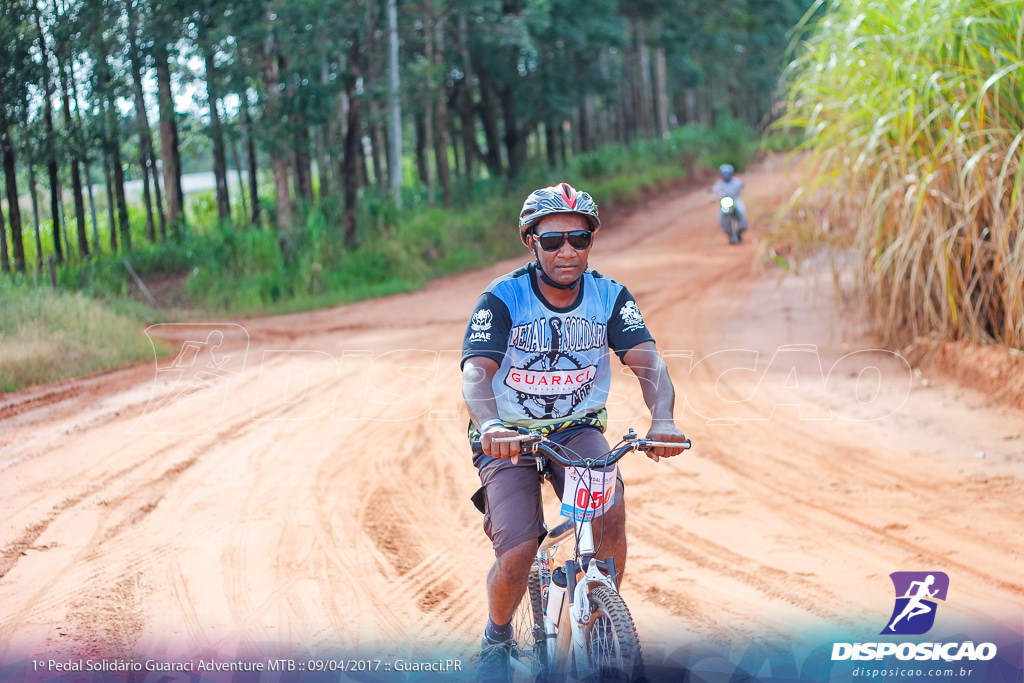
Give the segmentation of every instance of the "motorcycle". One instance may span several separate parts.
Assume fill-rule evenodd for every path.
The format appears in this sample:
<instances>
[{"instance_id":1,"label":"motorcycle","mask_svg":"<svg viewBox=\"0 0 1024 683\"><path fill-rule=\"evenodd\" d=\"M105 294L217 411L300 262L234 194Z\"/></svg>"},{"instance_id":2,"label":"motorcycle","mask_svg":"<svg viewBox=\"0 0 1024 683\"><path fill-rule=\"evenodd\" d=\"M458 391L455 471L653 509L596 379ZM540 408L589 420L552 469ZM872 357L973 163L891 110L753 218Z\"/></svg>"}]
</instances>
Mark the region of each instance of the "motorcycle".
<instances>
[{"instance_id":1,"label":"motorcycle","mask_svg":"<svg viewBox=\"0 0 1024 683\"><path fill-rule=\"evenodd\" d=\"M728 195L721 195L719 201L721 218L721 222L724 226L724 230L729 237L730 243L734 245L741 242L743 229L741 226L741 222L735 206L735 202L734 198Z\"/></svg>"}]
</instances>

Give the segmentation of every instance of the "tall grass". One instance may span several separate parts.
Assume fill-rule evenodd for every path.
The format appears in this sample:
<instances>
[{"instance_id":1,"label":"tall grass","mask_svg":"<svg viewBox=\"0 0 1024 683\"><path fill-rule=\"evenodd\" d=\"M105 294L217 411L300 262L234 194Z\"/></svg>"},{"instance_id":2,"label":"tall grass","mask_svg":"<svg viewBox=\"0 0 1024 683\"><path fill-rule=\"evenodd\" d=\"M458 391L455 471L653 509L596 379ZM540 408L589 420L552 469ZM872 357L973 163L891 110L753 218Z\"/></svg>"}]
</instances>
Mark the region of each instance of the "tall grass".
<instances>
[{"instance_id":1,"label":"tall grass","mask_svg":"<svg viewBox=\"0 0 1024 683\"><path fill-rule=\"evenodd\" d=\"M1024 346L1024 205L1022 198L1024 119L1024 2L1004 0L847 0L829 3L819 1L804 20L794 59L785 77L788 111L780 125L804 130L808 169L799 209L812 223L813 236L853 255L858 269L859 299L865 301L875 322L891 343L927 333L943 338Z\"/></svg>"},{"instance_id":2,"label":"tall grass","mask_svg":"<svg viewBox=\"0 0 1024 683\"><path fill-rule=\"evenodd\" d=\"M13 391L25 386L42 383L153 357L153 348L143 332L139 312L123 306L118 310L79 293L59 292L49 287L36 287L3 277L0 281L0 359L0 392Z\"/></svg>"}]
</instances>

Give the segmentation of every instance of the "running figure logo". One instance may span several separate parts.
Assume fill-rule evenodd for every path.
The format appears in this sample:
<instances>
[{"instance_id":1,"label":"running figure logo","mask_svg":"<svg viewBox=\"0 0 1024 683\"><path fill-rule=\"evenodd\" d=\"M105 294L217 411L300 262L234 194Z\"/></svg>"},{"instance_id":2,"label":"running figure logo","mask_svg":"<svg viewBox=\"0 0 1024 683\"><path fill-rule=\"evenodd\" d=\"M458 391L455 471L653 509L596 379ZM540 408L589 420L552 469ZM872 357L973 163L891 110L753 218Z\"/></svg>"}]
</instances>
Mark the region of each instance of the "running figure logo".
<instances>
[{"instance_id":1,"label":"running figure logo","mask_svg":"<svg viewBox=\"0 0 1024 683\"><path fill-rule=\"evenodd\" d=\"M889 575L894 585L896 599L893 611L885 628L879 634L884 635L921 635L930 630L934 624L937 608L937 600L946 600L949 584L949 577L943 572L895 572Z\"/></svg>"},{"instance_id":2,"label":"running figure logo","mask_svg":"<svg viewBox=\"0 0 1024 683\"><path fill-rule=\"evenodd\" d=\"M144 412L129 431L133 433L158 434L198 434L213 428L220 423L224 413L232 381L240 377L245 365L249 342L248 332L242 326L232 323L205 323L183 324L166 323L152 326L145 331L153 344L156 365L151 397ZM161 351L157 339L164 347L168 342L180 344L180 349L170 361ZM202 410L197 410L191 401L201 397L206 401Z\"/></svg>"}]
</instances>

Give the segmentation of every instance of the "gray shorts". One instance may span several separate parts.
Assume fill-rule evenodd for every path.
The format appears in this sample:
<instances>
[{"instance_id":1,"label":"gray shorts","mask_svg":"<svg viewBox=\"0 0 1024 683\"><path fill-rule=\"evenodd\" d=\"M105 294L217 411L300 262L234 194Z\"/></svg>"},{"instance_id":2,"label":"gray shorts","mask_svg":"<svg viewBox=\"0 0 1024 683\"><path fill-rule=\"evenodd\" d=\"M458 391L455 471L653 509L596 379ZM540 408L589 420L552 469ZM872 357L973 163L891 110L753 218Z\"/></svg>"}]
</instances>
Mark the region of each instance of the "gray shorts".
<instances>
[{"instance_id":1,"label":"gray shorts","mask_svg":"<svg viewBox=\"0 0 1024 683\"><path fill-rule=\"evenodd\" d=\"M475 460L483 486L484 514L483 529L490 539L497 557L525 541L542 539L545 533L539 473L533 456L523 456L515 466L508 460L479 455ZM553 433L548 438L575 454L587 457L596 457L608 452L610 446L601 431L592 427L581 427ZM563 466L549 461L550 480L557 497L561 497L565 478ZM621 504L624 493L620 469L616 491L616 504Z\"/></svg>"}]
</instances>

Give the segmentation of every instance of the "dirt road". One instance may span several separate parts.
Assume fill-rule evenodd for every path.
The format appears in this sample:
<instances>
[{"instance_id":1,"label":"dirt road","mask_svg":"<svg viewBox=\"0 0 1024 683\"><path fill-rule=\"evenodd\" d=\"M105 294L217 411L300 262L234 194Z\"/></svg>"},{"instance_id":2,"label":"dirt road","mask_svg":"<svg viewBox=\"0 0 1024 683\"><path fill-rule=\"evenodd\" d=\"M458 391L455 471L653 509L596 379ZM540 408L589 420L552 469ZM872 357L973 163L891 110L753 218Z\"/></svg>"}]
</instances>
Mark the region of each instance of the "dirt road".
<instances>
[{"instance_id":1,"label":"dirt road","mask_svg":"<svg viewBox=\"0 0 1024 683\"><path fill-rule=\"evenodd\" d=\"M338 649L386 658L451 653L470 666L486 614L482 582L492 554L469 498L478 485L465 443L458 354L468 313L486 283L521 260L438 281L419 293L300 315L154 329L182 349L178 356L76 382L0 397L0 665L30 658L154 658L159 661L310 656ZM951 584L935 633L1023 633L1024 414L988 404L984 396L915 372L897 355L872 350L873 342L834 314L826 277L816 286L755 268L752 243L793 183L777 161L745 174L754 229L744 245L731 248L716 227L715 207L701 191L679 192L606 222L590 264L630 286L668 362L677 388L677 416L695 449L660 464L638 457L625 462L631 559L624 589L651 663L678 661L684 643L811 641L825 632L844 632L844 639L875 640L893 608L892 571L940 571ZM648 425L637 384L625 371L613 384L611 435Z\"/></svg>"}]
</instances>

